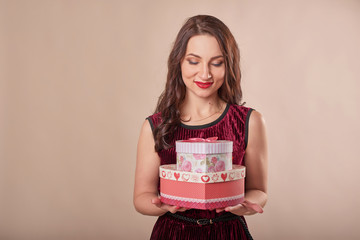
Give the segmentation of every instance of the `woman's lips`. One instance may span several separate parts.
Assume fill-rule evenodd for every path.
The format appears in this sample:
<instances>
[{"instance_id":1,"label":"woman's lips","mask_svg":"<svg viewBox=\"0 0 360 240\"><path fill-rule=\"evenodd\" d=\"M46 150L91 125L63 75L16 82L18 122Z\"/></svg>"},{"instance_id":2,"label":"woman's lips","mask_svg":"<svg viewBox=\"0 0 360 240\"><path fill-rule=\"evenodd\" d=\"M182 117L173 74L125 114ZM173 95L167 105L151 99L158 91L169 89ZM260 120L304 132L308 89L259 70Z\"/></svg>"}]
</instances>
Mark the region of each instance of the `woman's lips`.
<instances>
[{"instance_id":1,"label":"woman's lips","mask_svg":"<svg viewBox=\"0 0 360 240\"><path fill-rule=\"evenodd\" d=\"M201 82L195 81L195 84L199 87L205 89L210 87L213 83L214 82Z\"/></svg>"}]
</instances>

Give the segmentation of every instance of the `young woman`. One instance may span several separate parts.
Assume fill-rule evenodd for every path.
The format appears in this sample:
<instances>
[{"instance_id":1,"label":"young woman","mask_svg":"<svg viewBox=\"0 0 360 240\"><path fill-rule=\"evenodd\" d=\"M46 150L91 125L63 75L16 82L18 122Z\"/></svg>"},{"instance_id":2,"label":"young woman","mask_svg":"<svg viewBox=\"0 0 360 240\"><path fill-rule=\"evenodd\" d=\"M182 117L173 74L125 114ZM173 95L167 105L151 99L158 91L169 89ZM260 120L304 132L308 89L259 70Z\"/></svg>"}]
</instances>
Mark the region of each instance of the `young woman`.
<instances>
[{"instance_id":1,"label":"young woman","mask_svg":"<svg viewBox=\"0 0 360 240\"><path fill-rule=\"evenodd\" d=\"M264 207L267 200L267 144L264 120L260 113L241 104L242 94L240 83L239 52L235 39L225 24L213 16L199 15L188 19L178 33L168 60L168 70L166 86L159 99L155 113L146 119L143 124L139 139L138 146L134 194L134 204L137 211L146 215L160 216L155 225L150 239L251 239L246 226L244 215L251 215L258 212L256 206ZM245 203L223 209L204 210L190 209L162 204L158 196L159 188L159 165L176 163L175 141L190 138L206 138L215 136L222 140L228 140L233 141L233 164L246 165L245 192ZM200 225L195 222L199 219L206 219L201 221L206 225Z\"/></svg>"}]
</instances>

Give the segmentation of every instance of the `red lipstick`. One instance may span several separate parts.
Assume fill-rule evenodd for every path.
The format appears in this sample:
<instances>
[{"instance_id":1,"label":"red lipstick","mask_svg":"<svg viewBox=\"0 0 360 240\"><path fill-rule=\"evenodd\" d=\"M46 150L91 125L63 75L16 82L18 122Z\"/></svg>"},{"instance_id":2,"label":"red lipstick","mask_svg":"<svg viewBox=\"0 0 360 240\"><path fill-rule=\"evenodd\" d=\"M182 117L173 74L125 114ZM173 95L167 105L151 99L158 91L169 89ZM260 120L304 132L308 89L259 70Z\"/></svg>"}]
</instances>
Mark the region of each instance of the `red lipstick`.
<instances>
[{"instance_id":1,"label":"red lipstick","mask_svg":"<svg viewBox=\"0 0 360 240\"><path fill-rule=\"evenodd\" d=\"M199 82L195 81L196 85L201 88L204 89L209 88L213 83L214 82L209 82L203 83L205 82Z\"/></svg>"}]
</instances>

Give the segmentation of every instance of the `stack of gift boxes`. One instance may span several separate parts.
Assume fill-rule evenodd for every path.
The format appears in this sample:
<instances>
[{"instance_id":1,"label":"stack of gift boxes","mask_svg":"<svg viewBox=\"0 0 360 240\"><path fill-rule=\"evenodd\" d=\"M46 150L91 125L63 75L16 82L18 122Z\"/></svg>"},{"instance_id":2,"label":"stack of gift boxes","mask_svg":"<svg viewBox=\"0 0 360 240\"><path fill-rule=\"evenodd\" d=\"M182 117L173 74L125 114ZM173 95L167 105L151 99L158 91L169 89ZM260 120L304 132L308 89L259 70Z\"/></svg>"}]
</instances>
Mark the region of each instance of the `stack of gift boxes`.
<instances>
[{"instance_id":1,"label":"stack of gift boxes","mask_svg":"<svg viewBox=\"0 0 360 240\"><path fill-rule=\"evenodd\" d=\"M164 203L181 207L199 209L213 209L236 205L244 201L244 189L245 167L238 165L233 165L232 161L233 141L219 140L215 137L206 139L194 138L187 140L176 141L176 164L164 165L160 166L159 172L160 176L160 191L161 201Z\"/></svg>"}]
</instances>

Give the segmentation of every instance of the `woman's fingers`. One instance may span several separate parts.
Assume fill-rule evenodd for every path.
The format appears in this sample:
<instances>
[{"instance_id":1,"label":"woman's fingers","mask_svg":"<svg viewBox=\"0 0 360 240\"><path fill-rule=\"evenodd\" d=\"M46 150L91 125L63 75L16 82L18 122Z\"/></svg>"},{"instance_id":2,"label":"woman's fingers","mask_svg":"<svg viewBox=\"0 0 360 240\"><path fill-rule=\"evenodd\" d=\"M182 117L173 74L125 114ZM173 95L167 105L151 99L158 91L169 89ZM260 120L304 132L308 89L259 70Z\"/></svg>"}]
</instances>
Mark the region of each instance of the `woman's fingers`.
<instances>
[{"instance_id":1,"label":"woman's fingers","mask_svg":"<svg viewBox=\"0 0 360 240\"><path fill-rule=\"evenodd\" d=\"M168 211L172 213L175 213L179 211L179 212L183 212L189 209L187 209L187 208L165 204L162 203L159 198L153 198L152 200L152 204L153 204L159 208L163 209L164 210Z\"/></svg>"},{"instance_id":2,"label":"woman's fingers","mask_svg":"<svg viewBox=\"0 0 360 240\"><path fill-rule=\"evenodd\" d=\"M216 209L216 212L219 213L225 210L225 208L220 208Z\"/></svg>"},{"instance_id":3,"label":"woman's fingers","mask_svg":"<svg viewBox=\"0 0 360 240\"><path fill-rule=\"evenodd\" d=\"M226 207L225 210L225 211L233 213L239 215L246 215L258 213L263 213L263 210L260 205L245 200L244 202L239 204L235 206Z\"/></svg>"},{"instance_id":4,"label":"woman's fingers","mask_svg":"<svg viewBox=\"0 0 360 240\"><path fill-rule=\"evenodd\" d=\"M241 204L239 204L235 206L227 207L226 206L225 211L230 212L237 215L241 216L246 215L250 215L256 213L252 210L250 210Z\"/></svg>"},{"instance_id":5,"label":"woman's fingers","mask_svg":"<svg viewBox=\"0 0 360 240\"><path fill-rule=\"evenodd\" d=\"M232 212L232 213L240 215L240 213L246 212L243 210L247 209L241 204L238 204L238 205L226 207L224 210L228 212ZM243 215L242 213L241 215Z\"/></svg>"},{"instance_id":6,"label":"woman's fingers","mask_svg":"<svg viewBox=\"0 0 360 240\"><path fill-rule=\"evenodd\" d=\"M250 210L253 210L259 213L263 213L263 210L261 206L257 204L253 203L249 201L246 200L241 204Z\"/></svg>"},{"instance_id":7,"label":"woman's fingers","mask_svg":"<svg viewBox=\"0 0 360 240\"><path fill-rule=\"evenodd\" d=\"M189 209L187 208L181 207L176 211L181 212L183 212Z\"/></svg>"},{"instance_id":8,"label":"woman's fingers","mask_svg":"<svg viewBox=\"0 0 360 240\"><path fill-rule=\"evenodd\" d=\"M167 205L168 207L168 211L170 211L172 213L181 212L183 212L189 209L186 208L177 206L173 206Z\"/></svg>"},{"instance_id":9,"label":"woman's fingers","mask_svg":"<svg viewBox=\"0 0 360 240\"><path fill-rule=\"evenodd\" d=\"M151 201L153 202L151 203L158 207L161 208L162 204L159 198L153 198Z\"/></svg>"},{"instance_id":10,"label":"woman's fingers","mask_svg":"<svg viewBox=\"0 0 360 240\"><path fill-rule=\"evenodd\" d=\"M176 213L178 210L179 209L178 206L171 206L167 205L169 206L168 210L172 213Z\"/></svg>"},{"instance_id":11,"label":"woman's fingers","mask_svg":"<svg viewBox=\"0 0 360 240\"><path fill-rule=\"evenodd\" d=\"M220 208L216 209L216 212L219 213L223 211L231 212L238 215L244 215L258 213L263 213L263 209L257 204L245 200L245 201L240 204L234 206L230 206L225 208ZM166 204L163 204L159 198L152 198L152 203L159 208L168 211L172 213L181 212L188 210L188 208L186 208L178 206L174 206Z\"/></svg>"}]
</instances>

